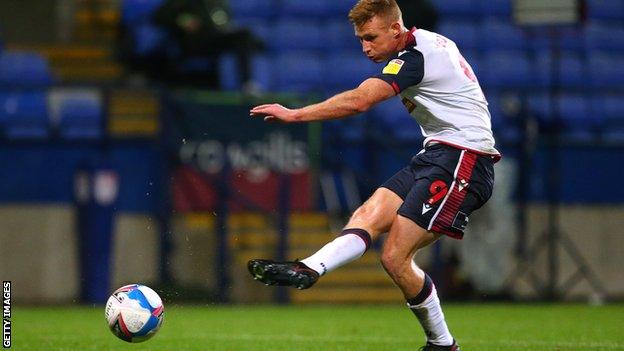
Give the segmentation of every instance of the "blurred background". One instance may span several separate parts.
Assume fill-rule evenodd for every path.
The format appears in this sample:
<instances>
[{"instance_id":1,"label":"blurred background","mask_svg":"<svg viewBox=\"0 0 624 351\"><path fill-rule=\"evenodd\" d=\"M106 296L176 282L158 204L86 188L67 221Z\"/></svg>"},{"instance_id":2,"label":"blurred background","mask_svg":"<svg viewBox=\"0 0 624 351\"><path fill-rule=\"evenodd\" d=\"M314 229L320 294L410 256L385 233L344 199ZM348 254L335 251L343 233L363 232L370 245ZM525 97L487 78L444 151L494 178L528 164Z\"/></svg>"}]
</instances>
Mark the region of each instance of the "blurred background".
<instances>
[{"instance_id":1,"label":"blurred background","mask_svg":"<svg viewBox=\"0 0 624 351\"><path fill-rule=\"evenodd\" d=\"M248 258L285 259L305 258L339 232L350 214L381 183L401 168L423 147L420 129L395 98L357 117L334 122L294 125L267 124L247 117L251 105L277 101L294 108L354 87L383 68L365 59L346 16L354 0L47 0L2 0L0 6L0 163L0 278L13 281L16 304L103 303L113 289L132 282L150 285L168 301L254 303L402 303L402 298L378 262L380 242L362 258L324 277L313 290L297 291L259 286L245 272ZM510 0L401 1L406 25L433 30L454 40L476 73L489 102L497 146L505 156L496 166L496 187L492 200L471 217L468 232L462 242L445 238L418 255L417 262L433 276L443 300L580 300L595 303L624 299L624 274L620 268L624 251L624 63L624 0L586 0L563 25L521 25Z\"/></svg>"}]
</instances>

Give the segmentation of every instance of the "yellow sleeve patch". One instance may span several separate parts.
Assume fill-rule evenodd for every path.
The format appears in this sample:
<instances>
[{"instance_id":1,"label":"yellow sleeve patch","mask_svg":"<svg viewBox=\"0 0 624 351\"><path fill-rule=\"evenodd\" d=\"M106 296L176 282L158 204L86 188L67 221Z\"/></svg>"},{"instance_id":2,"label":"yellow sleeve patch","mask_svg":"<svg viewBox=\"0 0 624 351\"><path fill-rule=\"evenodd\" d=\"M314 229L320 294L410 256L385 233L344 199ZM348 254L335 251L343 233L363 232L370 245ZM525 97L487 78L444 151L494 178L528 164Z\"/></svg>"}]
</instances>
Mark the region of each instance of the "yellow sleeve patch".
<instances>
[{"instance_id":1,"label":"yellow sleeve patch","mask_svg":"<svg viewBox=\"0 0 624 351\"><path fill-rule=\"evenodd\" d=\"M393 59L385 66L382 72L384 74L392 74L394 75L398 74L401 69L403 64L404 64L404 61L399 59Z\"/></svg>"}]
</instances>

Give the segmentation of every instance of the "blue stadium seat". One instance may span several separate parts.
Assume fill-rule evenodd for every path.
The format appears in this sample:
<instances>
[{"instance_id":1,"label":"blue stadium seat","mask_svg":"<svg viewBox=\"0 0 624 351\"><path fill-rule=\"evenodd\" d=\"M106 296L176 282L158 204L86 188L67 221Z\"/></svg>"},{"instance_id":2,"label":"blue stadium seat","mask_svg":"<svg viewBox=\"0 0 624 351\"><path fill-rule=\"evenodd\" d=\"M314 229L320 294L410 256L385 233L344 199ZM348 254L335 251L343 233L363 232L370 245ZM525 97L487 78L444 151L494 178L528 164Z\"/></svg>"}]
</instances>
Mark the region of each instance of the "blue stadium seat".
<instances>
[{"instance_id":1,"label":"blue stadium seat","mask_svg":"<svg viewBox=\"0 0 624 351\"><path fill-rule=\"evenodd\" d=\"M471 67L473 70L478 79L480 76L480 72L482 68L481 57L479 51L475 50L460 50L461 55L462 55Z\"/></svg>"},{"instance_id":2,"label":"blue stadium seat","mask_svg":"<svg viewBox=\"0 0 624 351\"><path fill-rule=\"evenodd\" d=\"M437 1L432 1L432 3L442 18L449 17L465 17L478 15L480 10L476 0L445 0L443 1L439 0Z\"/></svg>"},{"instance_id":3,"label":"blue stadium seat","mask_svg":"<svg viewBox=\"0 0 624 351\"><path fill-rule=\"evenodd\" d=\"M242 89L241 82L241 71L238 59L234 54L221 55L218 64L220 88L229 91L238 91ZM273 87L272 75L270 59L266 56L253 56L251 59L251 81L256 84L258 89L262 91L270 91Z\"/></svg>"},{"instance_id":4,"label":"blue stadium seat","mask_svg":"<svg viewBox=\"0 0 624 351\"><path fill-rule=\"evenodd\" d=\"M604 111L604 118L608 121L620 121L620 123L624 125L624 95L609 95L601 98Z\"/></svg>"},{"instance_id":5,"label":"blue stadium seat","mask_svg":"<svg viewBox=\"0 0 624 351\"><path fill-rule=\"evenodd\" d=\"M520 131L519 129L520 121L518 120L521 106L519 96L516 94L500 94L493 91L487 95L488 107L491 117L492 128L498 140L504 142L517 142L520 136Z\"/></svg>"},{"instance_id":6,"label":"blue stadium seat","mask_svg":"<svg viewBox=\"0 0 624 351\"><path fill-rule=\"evenodd\" d=\"M328 12L332 14L332 16L338 18L345 20L350 10L356 2L355 0L332 0L327 3L328 8Z\"/></svg>"},{"instance_id":7,"label":"blue stadium seat","mask_svg":"<svg viewBox=\"0 0 624 351\"><path fill-rule=\"evenodd\" d=\"M322 90L323 85L323 69L321 57L316 55L312 55L306 52L290 52L278 56L275 62L275 69L274 71L276 79L275 87L277 91L284 92L292 91L301 93L308 92L318 92Z\"/></svg>"},{"instance_id":8,"label":"blue stadium seat","mask_svg":"<svg viewBox=\"0 0 624 351\"><path fill-rule=\"evenodd\" d=\"M588 62L589 82L591 87L601 89L622 89L622 83L624 80L624 55L613 55L606 52L597 51L588 53Z\"/></svg>"},{"instance_id":9,"label":"blue stadium seat","mask_svg":"<svg viewBox=\"0 0 624 351\"><path fill-rule=\"evenodd\" d=\"M592 113L597 115L601 117L607 124L613 121L620 121L624 124L624 95L620 95L608 94L609 95L598 94L592 98L591 105L592 103Z\"/></svg>"},{"instance_id":10,"label":"blue stadium seat","mask_svg":"<svg viewBox=\"0 0 624 351\"><path fill-rule=\"evenodd\" d=\"M46 87L53 83L54 79L46 59L38 53L15 51L4 51L0 56L0 85L15 87Z\"/></svg>"},{"instance_id":11,"label":"blue stadium seat","mask_svg":"<svg viewBox=\"0 0 624 351\"><path fill-rule=\"evenodd\" d=\"M479 9L481 13L486 16L493 16L510 18L511 16L512 9L511 5L512 1L510 0L477 0Z\"/></svg>"},{"instance_id":12,"label":"blue stadium seat","mask_svg":"<svg viewBox=\"0 0 624 351\"><path fill-rule=\"evenodd\" d=\"M0 108L0 113L3 117L5 125L4 132L5 136L10 139L35 139L46 138L49 134L49 122L46 97L44 92L34 91L36 92L15 92L6 97L4 103Z\"/></svg>"},{"instance_id":13,"label":"blue stadium seat","mask_svg":"<svg viewBox=\"0 0 624 351\"><path fill-rule=\"evenodd\" d=\"M504 112L500 99L500 93L492 91L485 95L488 103L488 109L490 113L491 117L492 128L498 129L504 126L507 119Z\"/></svg>"},{"instance_id":14,"label":"blue stadium seat","mask_svg":"<svg viewBox=\"0 0 624 351\"><path fill-rule=\"evenodd\" d=\"M316 22L307 20L282 20L275 23L273 40L267 43L271 49L278 51L301 50L319 50L323 48L325 44L320 24Z\"/></svg>"},{"instance_id":15,"label":"blue stadium seat","mask_svg":"<svg viewBox=\"0 0 624 351\"><path fill-rule=\"evenodd\" d=\"M582 27L577 26L575 27L557 27L556 29L558 34L556 42L554 38L549 33L552 29L544 27L531 27L526 30L529 39L529 44L530 48L537 50L549 49L554 47L555 43L561 50L574 51L582 51L584 44L584 40L585 32Z\"/></svg>"},{"instance_id":16,"label":"blue stadium seat","mask_svg":"<svg viewBox=\"0 0 624 351\"><path fill-rule=\"evenodd\" d=\"M331 0L316 0L312 1L306 0L282 0L279 12L279 16L283 18L290 18L294 17L309 18L313 17L320 18L325 18L333 16L332 9L330 6Z\"/></svg>"},{"instance_id":17,"label":"blue stadium seat","mask_svg":"<svg viewBox=\"0 0 624 351\"><path fill-rule=\"evenodd\" d=\"M624 52L624 25L620 24L609 24L589 22L585 30L585 48L589 50L608 50Z\"/></svg>"},{"instance_id":18,"label":"blue stadium seat","mask_svg":"<svg viewBox=\"0 0 624 351\"><path fill-rule=\"evenodd\" d=\"M484 55L482 63L483 67L480 72L480 83L485 87L508 88L523 88L528 86L533 83L532 65L523 51L491 51Z\"/></svg>"},{"instance_id":19,"label":"blue stadium seat","mask_svg":"<svg viewBox=\"0 0 624 351\"><path fill-rule=\"evenodd\" d=\"M605 140L622 142L624 139L624 95L600 95L592 99L592 113L598 116L602 122L602 135Z\"/></svg>"},{"instance_id":20,"label":"blue stadium seat","mask_svg":"<svg viewBox=\"0 0 624 351\"><path fill-rule=\"evenodd\" d=\"M620 0L587 0L588 17L592 19L600 19L619 20L621 21L624 17L624 1Z\"/></svg>"},{"instance_id":21,"label":"blue stadium seat","mask_svg":"<svg viewBox=\"0 0 624 351\"><path fill-rule=\"evenodd\" d=\"M458 21L444 20L438 25L437 32L454 41L460 50L469 49L477 49L481 40L478 25L471 21Z\"/></svg>"},{"instance_id":22,"label":"blue stadium seat","mask_svg":"<svg viewBox=\"0 0 624 351\"><path fill-rule=\"evenodd\" d=\"M419 125L411 116L398 98L394 98L385 101L375 106L371 111L372 123L378 126L381 131L390 138L405 142L409 142L420 143L423 139L421 130Z\"/></svg>"},{"instance_id":23,"label":"blue stadium seat","mask_svg":"<svg viewBox=\"0 0 624 351\"><path fill-rule=\"evenodd\" d=\"M557 97L556 102L557 109L564 128L563 133L566 136L575 140L589 140L593 138L600 123L596 115L591 113L591 106L589 98L585 95L581 94L563 94Z\"/></svg>"},{"instance_id":24,"label":"blue stadium seat","mask_svg":"<svg viewBox=\"0 0 624 351\"><path fill-rule=\"evenodd\" d=\"M534 93L528 95L527 100L527 108L529 113L535 118L542 121L547 121L552 120L551 112L552 104L549 94L545 93Z\"/></svg>"},{"instance_id":25,"label":"blue stadium seat","mask_svg":"<svg viewBox=\"0 0 624 351\"><path fill-rule=\"evenodd\" d=\"M155 53L167 51L168 37L167 32L161 28L148 23L142 23L130 28L133 34L135 43L134 49L134 54L143 57Z\"/></svg>"},{"instance_id":26,"label":"blue stadium seat","mask_svg":"<svg viewBox=\"0 0 624 351\"><path fill-rule=\"evenodd\" d=\"M560 55L558 67L558 86L565 88L584 88L587 84L587 71L581 55L575 52L565 52ZM550 87L552 83L552 66L551 55L549 51L539 51L535 56L534 66L536 71L535 82L539 87Z\"/></svg>"},{"instance_id":27,"label":"blue stadium seat","mask_svg":"<svg viewBox=\"0 0 624 351\"><path fill-rule=\"evenodd\" d=\"M366 118L362 115L358 115L342 119L329 121L327 122L328 124L324 128L327 132L331 134L331 137L341 141L343 143L350 143L359 142L364 139L366 131Z\"/></svg>"},{"instance_id":28,"label":"blue stadium seat","mask_svg":"<svg viewBox=\"0 0 624 351\"><path fill-rule=\"evenodd\" d=\"M250 19L238 24L242 27L248 28L257 38L261 39L264 43L268 43L273 40L273 28L270 21L263 19Z\"/></svg>"},{"instance_id":29,"label":"blue stadium seat","mask_svg":"<svg viewBox=\"0 0 624 351\"><path fill-rule=\"evenodd\" d=\"M576 122L589 120L590 116L590 104L588 99L585 95L579 94L573 94L565 93L556 98L556 105L561 118L562 120L571 121L572 124ZM585 123L580 124L584 125Z\"/></svg>"},{"instance_id":30,"label":"blue stadium seat","mask_svg":"<svg viewBox=\"0 0 624 351\"><path fill-rule=\"evenodd\" d=\"M237 60L236 56L232 54L221 55L218 62L219 78L219 83L222 90L232 91L241 89L240 82L240 77Z\"/></svg>"},{"instance_id":31,"label":"blue stadium seat","mask_svg":"<svg viewBox=\"0 0 624 351\"><path fill-rule=\"evenodd\" d=\"M88 99L70 98L61 102L59 109L59 132L60 136L66 139L99 139L102 135L103 120L102 117L103 115L101 103L98 99Z\"/></svg>"},{"instance_id":32,"label":"blue stadium seat","mask_svg":"<svg viewBox=\"0 0 624 351\"><path fill-rule=\"evenodd\" d=\"M325 86L331 90L343 90L356 88L361 82L370 77L381 72L382 67L377 65L361 54L348 52L344 53L340 52L335 52L327 57L323 65L324 66Z\"/></svg>"},{"instance_id":33,"label":"blue stadium seat","mask_svg":"<svg viewBox=\"0 0 624 351\"><path fill-rule=\"evenodd\" d=\"M550 51L544 50L537 52L533 60L534 72L535 70L534 84L539 87L545 88L546 87L550 87L552 79L551 58Z\"/></svg>"},{"instance_id":34,"label":"blue stadium seat","mask_svg":"<svg viewBox=\"0 0 624 351\"><path fill-rule=\"evenodd\" d=\"M494 18L489 18L483 22L480 32L479 42L483 50L524 50L527 46L527 39L522 29L514 25L509 22Z\"/></svg>"},{"instance_id":35,"label":"blue stadium seat","mask_svg":"<svg viewBox=\"0 0 624 351\"><path fill-rule=\"evenodd\" d=\"M6 103L11 99L11 95L9 92L1 91L0 92L0 132L4 131L7 116L6 113Z\"/></svg>"},{"instance_id":36,"label":"blue stadium seat","mask_svg":"<svg viewBox=\"0 0 624 351\"><path fill-rule=\"evenodd\" d=\"M500 98L500 94L496 91L492 90L486 94L486 98L488 103L488 111L490 111L490 115L492 118L492 127L496 127L498 125L503 123L504 114L503 109L501 105Z\"/></svg>"},{"instance_id":37,"label":"blue stadium seat","mask_svg":"<svg viewBox=\"0 0 624 351\"><path fill-rule=\"evenodd\" d=\"M121 22L127 25L132 25L140 22L144 22L149 20L152 14L165 0L122 0L121 7Z\"/></svg>"},{"instance_id":38,"label":"blue stadium seat","mask_svg":"<svg viewBox=\"0 0 624 351\"><path fill-rule=\"evenodd\" d=\"M229 0L229 7L233 18L238 21L242 21L250 18L271 19L275 17L276 10L279 6L280 2L279 0Z\"/></svg>"},{"instance_id":39,"label":"blue stadium seat","mask_svg":"<svg viewBox=\"0 0 624 351\"><path fill-rule=\"evenodd\" d=\"M324 45L326 49L333 50L351 50L362 53L362 48L358 39L355 35L354 29L352 25L343 19L338 20L331 20L326 22L323 28Z\"/></svg>"},{"instance_id":40,"label":"blue stadium seat","mask_svg":"<svg viewBox=\"0 0 624 351\"><path fill-rule=\"evenodd\" d=\"M265 55L261 55L252 57L252 69L251 73L252 79L263 91L272 91L276 90L275 76L273 72L275 64L275 59Z\"/></svg>"}]
</instances>

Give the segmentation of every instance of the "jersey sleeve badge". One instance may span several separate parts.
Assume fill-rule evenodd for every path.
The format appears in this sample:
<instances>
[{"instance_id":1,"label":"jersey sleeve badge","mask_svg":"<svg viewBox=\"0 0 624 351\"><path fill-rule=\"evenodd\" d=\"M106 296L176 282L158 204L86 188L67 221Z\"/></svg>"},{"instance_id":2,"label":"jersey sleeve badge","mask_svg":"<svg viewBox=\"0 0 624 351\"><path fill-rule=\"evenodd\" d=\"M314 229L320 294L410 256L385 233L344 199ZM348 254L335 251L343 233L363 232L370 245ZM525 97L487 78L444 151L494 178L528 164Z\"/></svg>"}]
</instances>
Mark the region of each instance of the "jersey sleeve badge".
<instances>
[{"instance_id":1,"label":"jersey sleeve badge","mask_svg":"<svg viewBox=\"0 0 624 351\"><path fill-rule=\"evenodd\" d=\"M404 63L404 61L400 59L393 59L385 66L382 72L384 74L390 74L397 75L401 69Z\"/></svg>"}]
</instances>

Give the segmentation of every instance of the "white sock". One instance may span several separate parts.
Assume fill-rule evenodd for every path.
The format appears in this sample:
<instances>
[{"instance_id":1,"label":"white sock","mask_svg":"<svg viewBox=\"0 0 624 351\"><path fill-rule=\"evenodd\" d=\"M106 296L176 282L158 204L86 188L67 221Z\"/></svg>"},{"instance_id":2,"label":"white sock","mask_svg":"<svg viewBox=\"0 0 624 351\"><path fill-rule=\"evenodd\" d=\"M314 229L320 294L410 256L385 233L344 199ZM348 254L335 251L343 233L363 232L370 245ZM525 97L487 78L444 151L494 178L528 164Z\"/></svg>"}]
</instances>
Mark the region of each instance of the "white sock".
<instances>
[{"instance_id":1,"label":"white sock","mask_svg":"<svg viewBox=\"0 0 624 351\"><path fill-rule=\"evenodd\" d=\"M327 244L311 256L301 261L303 263L310 268L316 271L321 275L333 270L362 256L370 245L370 235L365 231L361 229L348 229L343 231L342 235Z\"/></svg>"},{"instance_id":2,"label":"white sock","mask_svg":"<svg viewBox=\"0 0 624 351\"><path fill-rule=\"evenodd\" d=\"M448 346L452 345L454 340L448 329L435 286L431 286L431 294L421 303L417 305L410 305L408 302L408 306L416 316L424 330L427 337L427 341L433 344L443 346Z\"/></svg>"}]
</instances>

